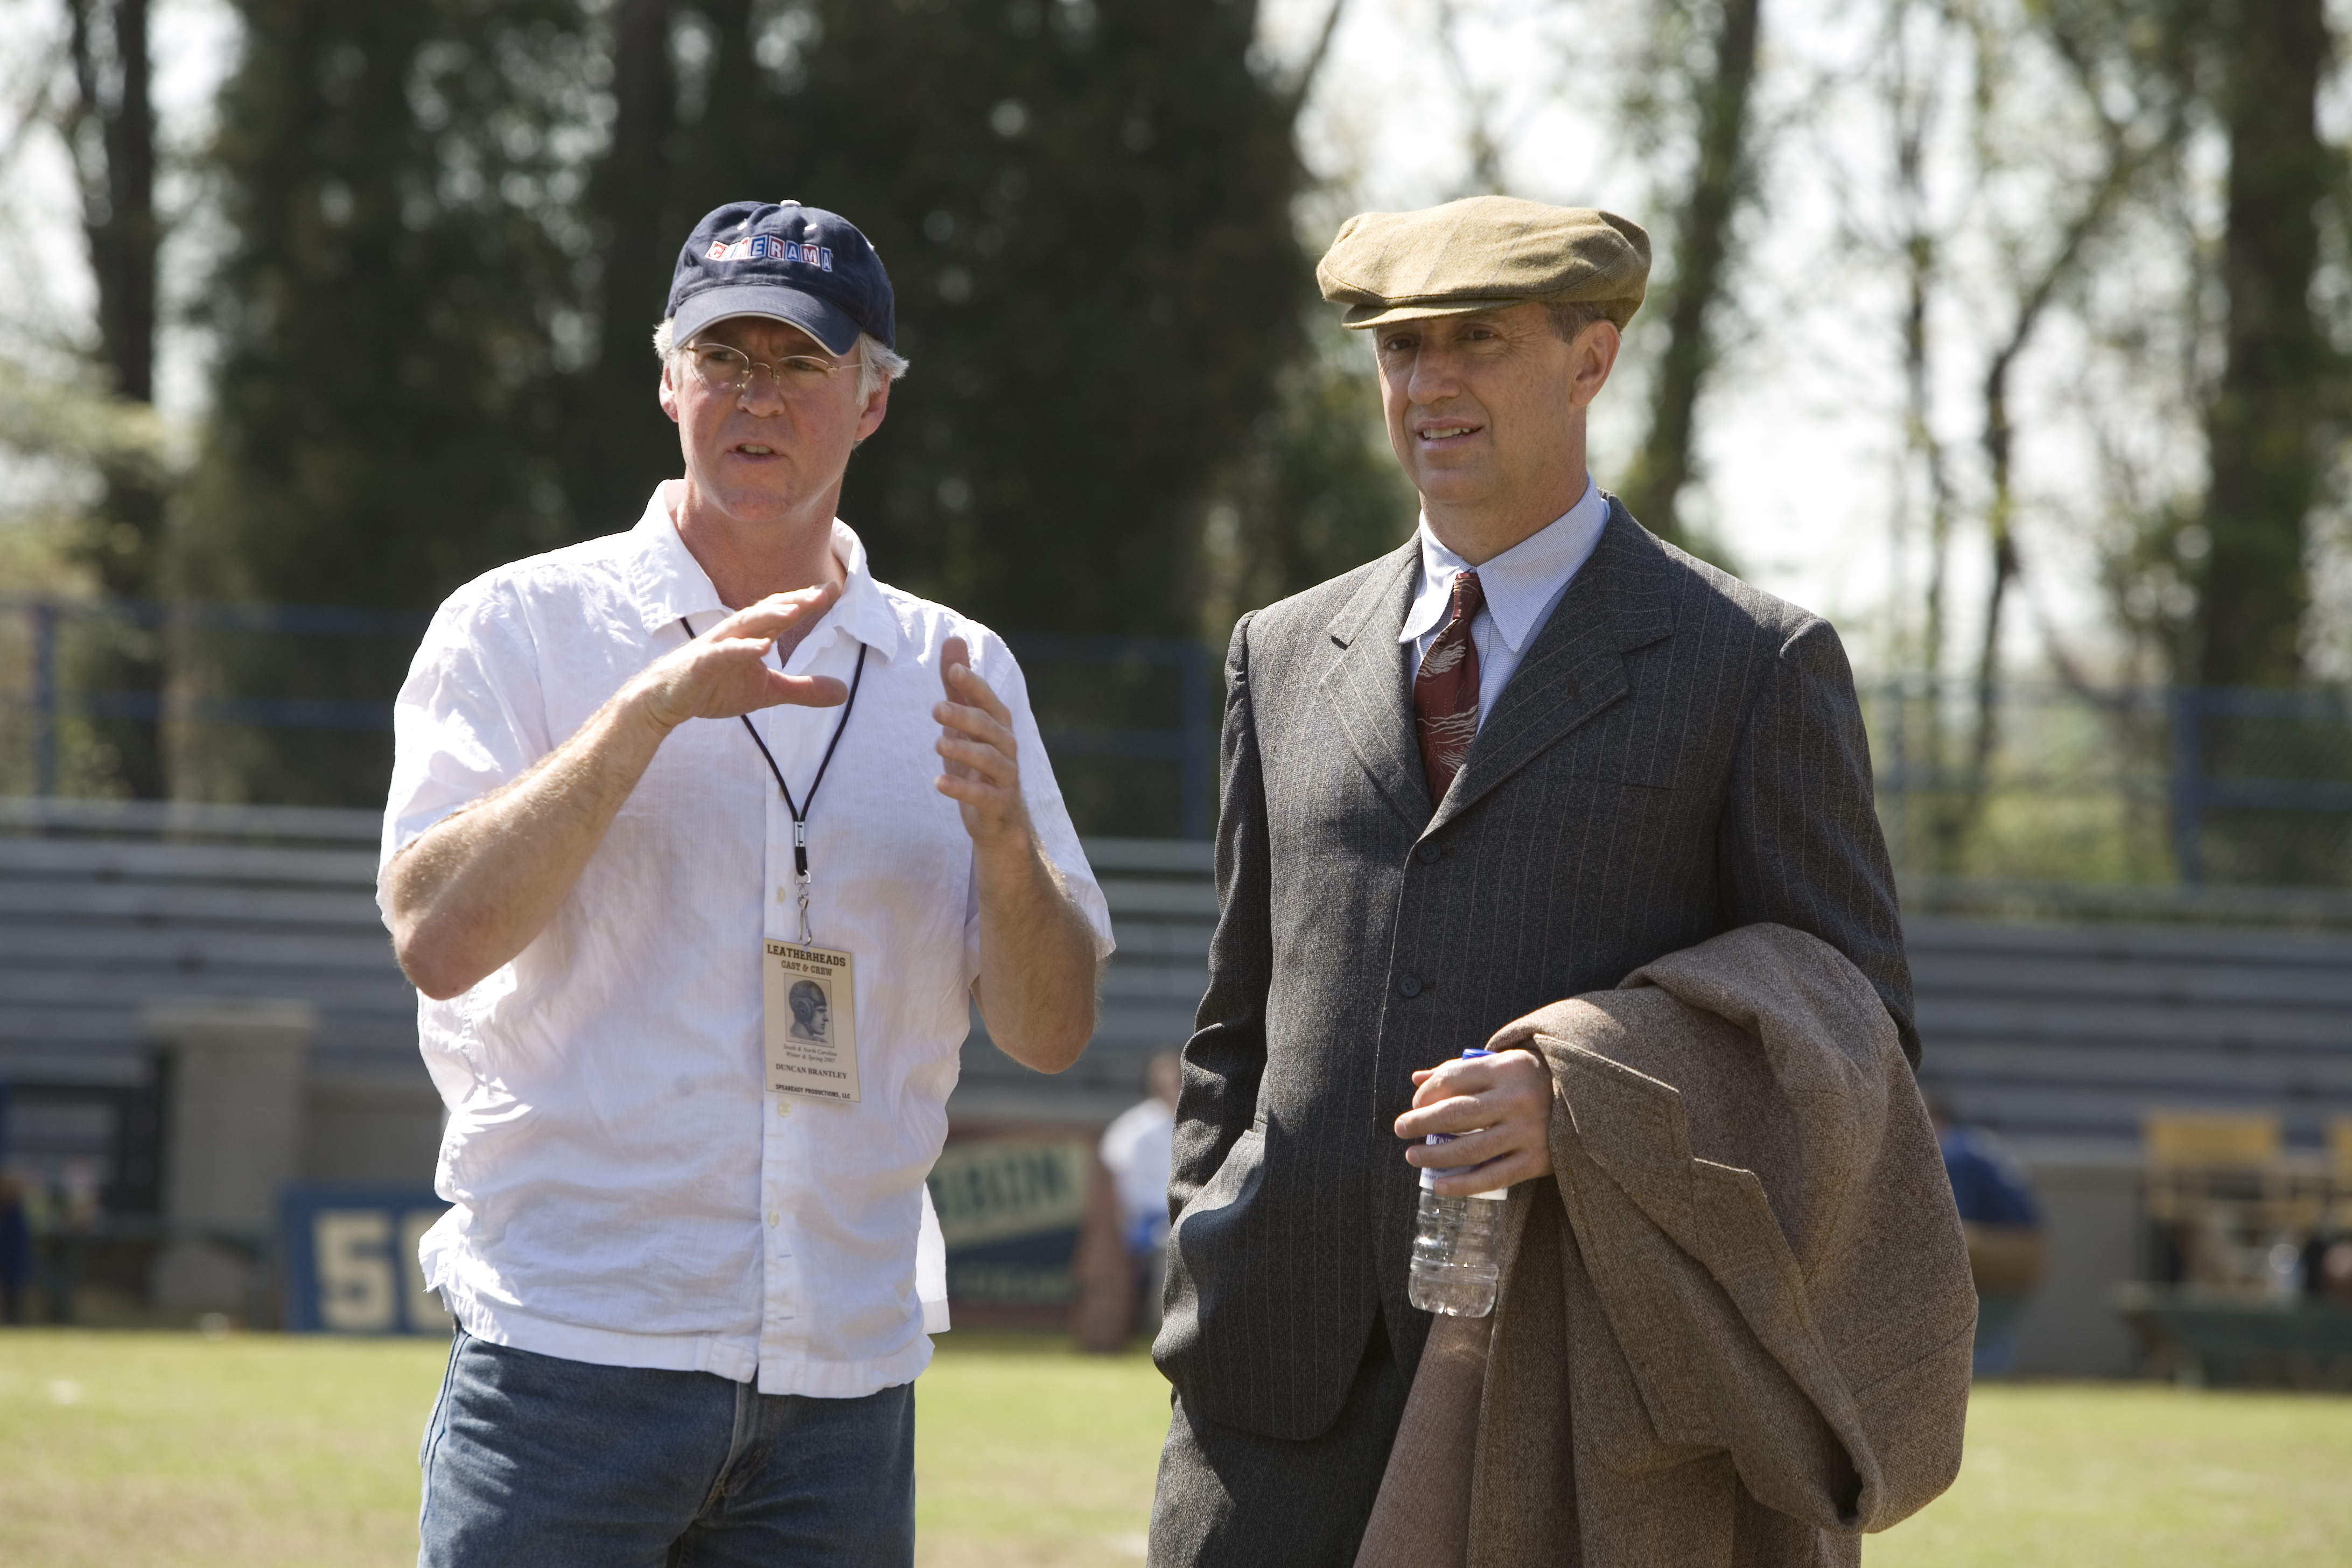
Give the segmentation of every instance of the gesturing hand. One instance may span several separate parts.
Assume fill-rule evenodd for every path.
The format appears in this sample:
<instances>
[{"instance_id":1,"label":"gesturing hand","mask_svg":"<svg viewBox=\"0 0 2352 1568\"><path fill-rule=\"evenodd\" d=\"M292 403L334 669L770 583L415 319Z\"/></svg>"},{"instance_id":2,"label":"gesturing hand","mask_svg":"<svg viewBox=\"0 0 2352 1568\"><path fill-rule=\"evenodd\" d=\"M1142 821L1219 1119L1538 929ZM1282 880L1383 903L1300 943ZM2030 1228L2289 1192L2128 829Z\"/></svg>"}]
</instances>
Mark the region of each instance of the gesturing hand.
<instances>
[{"instance_id":1,"label":"gesturing hand","mask_svg":"<svg viewBox=\"0 0 2352 1568\"><path fill-rule=\"evenodd\" d=\"M1394 1122L1396 1135L1413 1142L1404 1153L1408 1163L1417 1167L1484 1167L1473 1174L1439 1178L1434 1191L1445 1197L1491 1190L1550 1173L1549 1137L1552 1083L1546 1064L1528 1051L1513 1049L1488 1057L1453 1060L1412 1075L1417 1089L1412 1109ZM1458 1135L1444 1145L1425 1145L1419 1141L1431 1132Z\"/></svg>"},{"instance_id":2,"label":"gesturing hand","mask_svg":"<svg viewBox=\"0 0 2352 1568\"><path fill-rule=\"evenodd\" d=\"M971 667L969 647L961 638L949 637L942 647L941 678L946 699L933 711L944 731L934 747L945 762L945 773L935 781L936 789L959 802L963 825L977 847L1028 849L1029 825L1021 793L1016 742L1008 709Z\"/></svg>"},{"instance_id":3,"label":"gesturing hand","mask_svg":"<svg viewBox=\"0 0 2352 1568\"><path fill-rule=\"evenodd\" d=\"M639 678L646 713L667 730L692 718L731 718L773 705L834 706L844 702L848 691L844 682L832 677L786 676L765 662L769 650L782 639L793 645L831 606L841 592L839 584L825 584L767 597L730 616L678 650L657 661Z\"/></svg>"}]
</instances>

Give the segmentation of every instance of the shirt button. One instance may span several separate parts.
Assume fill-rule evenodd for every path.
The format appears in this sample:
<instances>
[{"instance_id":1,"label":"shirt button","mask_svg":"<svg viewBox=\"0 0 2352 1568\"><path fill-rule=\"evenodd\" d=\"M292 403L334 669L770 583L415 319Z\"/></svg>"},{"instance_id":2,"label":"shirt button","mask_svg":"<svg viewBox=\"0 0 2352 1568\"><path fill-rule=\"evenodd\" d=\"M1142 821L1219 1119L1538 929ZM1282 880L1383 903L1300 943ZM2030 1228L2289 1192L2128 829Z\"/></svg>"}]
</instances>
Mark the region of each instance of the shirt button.
<instances>
[{"instance_id":1,"label":"shirt button","mask_svg":"<svg viewBox=\"0 0 2352 1568\"><path fill-rule=\"evenodd\" d=\"M789 1100L780 1098L776 1101L776 1112L780 1118L789 1117L791 1113L791 1106Z\"/></svg>"},{"instance_id":2,"label":"shirt button","mask_svg":"<svg viewBox=\"0 0 2352 1568\"><path fill-rule=\"evenodd\" d=\"M767 1224L772 1227L777 1226L780 1222L780 1211L771 1211L767 1217Z\"/></svg>"},{"instance_id":3,"label":"shirt button","mask_svg":"<svg viewBox=\"0 0 2352 1568\"><path fill-rule=\"evenodd\" d=\"M1409 999L1418 996L1423 988L1423 982L1415 975L1408 973L1402 976L1398 983L1398 992L1403 996Z\"/></svg>"},{"instance_id":4,"label":"shirt button","mask_svg":"<svg viewBox=\"0 0 2352 1568\"><path fill-rule=\"evenodd\" d=\"M1444 852L1440 846L1433 842L1424 842L1419 846L1416 851L1417 858L1424 864L1433 864L1442 858Z\"/></svg>"}]
</instances>

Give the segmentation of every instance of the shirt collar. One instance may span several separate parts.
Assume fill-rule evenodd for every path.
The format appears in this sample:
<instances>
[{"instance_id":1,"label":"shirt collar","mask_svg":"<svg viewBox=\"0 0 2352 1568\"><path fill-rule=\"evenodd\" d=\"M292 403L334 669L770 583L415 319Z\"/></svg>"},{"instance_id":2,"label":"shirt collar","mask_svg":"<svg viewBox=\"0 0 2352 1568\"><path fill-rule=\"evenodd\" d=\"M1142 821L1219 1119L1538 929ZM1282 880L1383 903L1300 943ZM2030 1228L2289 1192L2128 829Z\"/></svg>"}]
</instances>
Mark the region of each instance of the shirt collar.
<instances>
[{"instance_id":1,"label":"shirt collar","mask_svg":"<svg viewBox=\"0 0 2352 1568\"><path fill-rule=\"evenodd\" d=\"M690 617L698 635L729 613L706 573L677 534L672 509L683 492L683 481L670 480L656 489L633 531L632 585L648 634ZM794 650L786 670L795 672L842 631L887 661L898 654L902 632L900 622L870 569L861 540L847 525L836 518L832 524L832 549L846 577L841 596Z\"/></svg>"},{"instance_id":2,"label":"shirt collar","mask_svg":"<svg viewBox=\"0 0 2352 1568\"><path fill-rule=\"evenodd\" d=\"M1609 518L1607 502L1589 477L1582 496L1568 511L1520 542L1475 567L1486 607L1496 631L1514 654L1522 652L1545 613L1595 549ZM1421 579L1400 633L1399 641L1412 642L1442 625L1451 611L1452 584L1456 574L1475 568L1438 541L1423 517L1416 531L1421 549Z\"/></svg>"}]
</instances>

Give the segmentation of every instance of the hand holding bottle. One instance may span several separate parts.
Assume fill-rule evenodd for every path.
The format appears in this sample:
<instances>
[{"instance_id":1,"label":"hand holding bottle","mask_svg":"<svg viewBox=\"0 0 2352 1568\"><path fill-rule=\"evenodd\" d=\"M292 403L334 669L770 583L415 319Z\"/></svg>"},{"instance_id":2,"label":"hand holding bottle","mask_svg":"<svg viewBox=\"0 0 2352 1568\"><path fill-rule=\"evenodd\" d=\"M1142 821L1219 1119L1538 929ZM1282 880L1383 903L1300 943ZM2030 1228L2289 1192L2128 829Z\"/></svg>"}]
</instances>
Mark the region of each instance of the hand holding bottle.
<instances>
[{"instance_id":1,"label":"hand holding bottle","mask_svg":"<svg viewBox=\"0 0 2352 1568\"><path fill-rule=\"evenodd\" d=\"M1475 1180L1467 1174L1440 1178L1435 1190L1443 1196L1456 1196L1546 1175L1551 1171L1549 1139L1553 1085L1546 1064L1525 1049L1493 1053L1479 1049L1412 1075L1417 1089L1412 1108L1393 1124L1397 1136L1412 1142L1404 1158L1416 1167L1478 1168ZM1452 1145L1442 1152L1423 1142L1431 1134L1451 1134Z\"/></svg>"},{"instance_id":2,"label":"hand holding bottle","mask_svg":"<svg viewBox=\"0 0 2352 1568\"><path fill-rule=\"evenodd\" d=\"M1451 1316L1482 1318L1492 1311L1499 1282L1499 1257L1507 1184L1496 1184L1462 1194L1440 1194L1439 1183L1457 1187L1492 1179L1486 1171L1468 1169L1465 1148L1486 1130L1470 1129L1458 1133L1429 1131L1423 1148L1417 1220L1409 1281L1409 1301L1416 1308ZM1491 1053L1473 1048L1460 1061L1485 1064ZM1456 1063L1415 1077L1425 1083ZM1475 1105L1475 1095L1454 1104Z\"/></svg>"}]
</instances>

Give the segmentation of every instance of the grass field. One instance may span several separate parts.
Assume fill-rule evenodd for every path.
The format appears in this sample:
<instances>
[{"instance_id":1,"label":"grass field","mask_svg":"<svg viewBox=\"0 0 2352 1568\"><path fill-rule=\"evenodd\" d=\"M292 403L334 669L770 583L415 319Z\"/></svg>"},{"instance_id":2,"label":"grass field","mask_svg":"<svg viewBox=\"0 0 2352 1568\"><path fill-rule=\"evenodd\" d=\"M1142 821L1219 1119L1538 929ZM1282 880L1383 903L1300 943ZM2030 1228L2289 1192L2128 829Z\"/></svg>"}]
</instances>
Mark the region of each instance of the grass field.
<instances>
[{"instance_id":1,"label":"grass field","mask_svg":"<svg viewBox=\"0 0 2352 1568\"><path fill-rule=\"evenodd\" d=\"M441 1373L442 1347L419 1343L26 1330L0 1332L0 1566L121 1568L393 1568L414 1562L415 1447ZM2352 1563L2352 1399L2176 1392L2160 1386L2026 1385L1979 1389L1962 1478L1949 1495L1865 1549L1869 1562L1893 1568L2063 1563L2071 1568L2301 1568ZM1139 1560L1166 1389L1143 1357L1084 1358L1052 1342L960 1332L942 1337L940 1357L918 1387L920 1562L928 1568L1069 1568Z\"/></svg>"}]
</instances>

